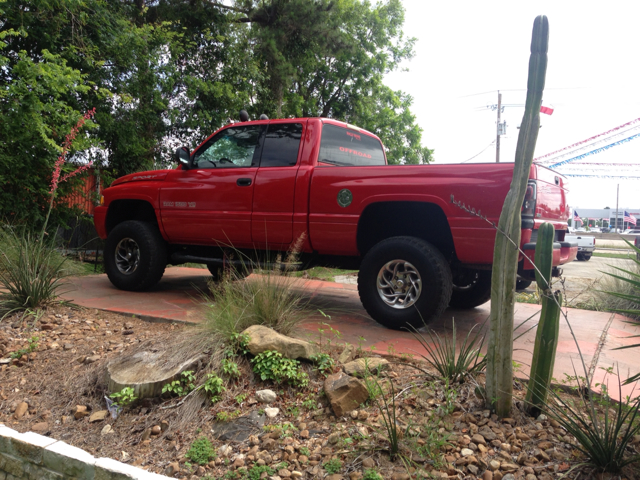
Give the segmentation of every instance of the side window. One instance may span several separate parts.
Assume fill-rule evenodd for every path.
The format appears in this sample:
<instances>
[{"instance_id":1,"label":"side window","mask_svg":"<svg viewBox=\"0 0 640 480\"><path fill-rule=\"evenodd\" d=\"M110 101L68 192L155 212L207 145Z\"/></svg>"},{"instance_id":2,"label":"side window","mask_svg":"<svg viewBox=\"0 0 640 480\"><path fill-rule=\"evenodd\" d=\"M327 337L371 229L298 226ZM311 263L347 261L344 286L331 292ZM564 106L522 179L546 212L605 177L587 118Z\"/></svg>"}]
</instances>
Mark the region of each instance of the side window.
<instances>
[{"instance_id":1,"label":"side window","mask_svg":"<svg viewBox=\"0 0 640 480\"><path fill-rule=\"evenodd\" d=\"M257 166L257 158L253 159L259 146L260 135L263 127L258 125L246 126L232 127L224 130L213 137L195 153L193 163L195 168L205 169L214 168L229 168Z\"/></svg>"},{"instance_id":2,"label":"side window","mask_svg":"<svg viewBox=\"0 0 640 480\"><path fill-rule=\"evenodd\" d=\"M381 142L375 138L355 130L345 128L329 124L323 124L322 137L318 161L341 166L362 166L385 165L385 159Z\"/></svg>"},{"instance_id":3,"label":"side window","mask_svg":"<svg viewBox=\"0 0 640 480\"><path fill-rule=\"evenodd\" d=\"M297 162L299 149L302 133L302 124L298 123L287 123L285 124L270 124L264 142L260 163L260 167L294 166Z\"/></svg>"}]
</instances>

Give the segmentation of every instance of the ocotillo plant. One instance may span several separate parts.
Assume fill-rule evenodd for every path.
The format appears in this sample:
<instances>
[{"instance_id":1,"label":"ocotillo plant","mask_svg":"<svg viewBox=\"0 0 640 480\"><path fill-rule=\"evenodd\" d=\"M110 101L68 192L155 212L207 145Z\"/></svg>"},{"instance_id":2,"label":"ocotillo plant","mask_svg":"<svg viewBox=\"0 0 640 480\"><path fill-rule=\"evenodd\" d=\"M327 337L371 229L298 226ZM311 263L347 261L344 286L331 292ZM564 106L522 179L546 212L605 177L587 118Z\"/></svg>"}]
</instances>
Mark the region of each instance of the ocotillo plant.
<instances>
[{"instance_id":1,"label":"ocotillo plant","mask_svg":"<svg viewBox=\"0 0 640 480\"><path fill-rule=\"evenodd\" d=\"M542 304L541 316L537 329L526 399L530 413L536 416L545 404L552 377L559 334L560 309L562 302L562 295L560 291L552 292L551 287L551 278L553 258L553 243L555 231L553 225L545 222L539 229L535 252L535 264L537 268L535 273L537 285L541 292Z\"/></svg>"},{"instance_id":2,"label":"ocotillo plant","mask_svg":"<svg viewBox=\"0 0 640 480\"><path fill-rule=\"evenodd\" d=\"M513 372L512 367L514 300L518 256L518 252L506 237L500 234L496 236L492 277L490 327L487 356L486 387L488 408L495 410L499 417L509 417L512 403ZM512 182L503 206L498 225L499 230L519 244L521 227L521 211L535 148L540 122L540 109L546 74L549 25L546 16L538 16L534 22L532 37L525 111L518 138Z\"/></svg>"}]
</instances>

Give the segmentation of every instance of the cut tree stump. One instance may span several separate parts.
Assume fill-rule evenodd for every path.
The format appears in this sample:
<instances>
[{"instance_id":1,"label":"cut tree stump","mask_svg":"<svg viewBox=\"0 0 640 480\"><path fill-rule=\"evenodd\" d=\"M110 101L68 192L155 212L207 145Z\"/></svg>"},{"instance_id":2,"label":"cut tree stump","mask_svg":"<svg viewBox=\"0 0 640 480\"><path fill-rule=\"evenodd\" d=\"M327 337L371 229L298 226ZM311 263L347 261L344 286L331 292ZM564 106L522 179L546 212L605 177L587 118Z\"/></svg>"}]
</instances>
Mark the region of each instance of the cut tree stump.
<instances>
[{"instance_id":1,"label":"cut tree stump","mask_svg":"<svg viewBox=\"0 0 640 480\"><path fill-rule=\"evenodd\" d=\"M132 387L138 399L160 396L164 385L178 379L182 372L193 368L200 359L200 354L178 364L165 352L140 351L131 355L114 360L108 364L106 377L109 393L117 392L126 387Z\"/></svg>"}]
</instances>

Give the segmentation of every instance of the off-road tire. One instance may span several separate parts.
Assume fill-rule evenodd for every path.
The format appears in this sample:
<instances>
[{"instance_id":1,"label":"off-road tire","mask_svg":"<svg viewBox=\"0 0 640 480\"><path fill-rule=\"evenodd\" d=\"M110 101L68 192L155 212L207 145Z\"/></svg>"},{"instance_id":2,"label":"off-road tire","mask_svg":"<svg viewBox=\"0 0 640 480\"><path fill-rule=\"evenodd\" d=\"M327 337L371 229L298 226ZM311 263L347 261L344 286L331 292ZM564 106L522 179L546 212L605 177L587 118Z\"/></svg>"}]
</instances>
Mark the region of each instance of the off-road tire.
<instances>
[{"instance_id":1,"label":"off-road tire","mask_svg":"<svg viewBox=\"0 0 640 480\"><path fill-rule=\"evenodd\" d=\"M453 285L451 299L449 303L450 307L458 309L471 309L483 304L490 300L491 294L491 280L492 274L491 270L468 270L467 272L453 273Z\"/></svg>"},{"instance_id":2,"label":"off-road tire","mask_svg":"<svg viewBox=\"0 0 640 480\"><path fill-rule=\"evenodd\" d=\"M583 261L589 261L592 255L591 253L586 253L588 254L583 254Z\"/></svg>"},{"instance_id":3,"label":"off-road tire","mask_svg":"<svg viewBox=\"0 0 640 480\"><path fill-rule=\"evenodd\" d=\"M516 292L520 292L523 291L530 286L533 282L532 280L524 280L518 279L516 282Z\"/></svg>"},{"instance_id":4,"label":"off-road tire","mask_svg":"<svg viewBox=\"0 0 640 480\"><path fill-rule=\"evenodd\" d=\"M132 291L139 291L148 289L156 285L163 276L167 262L167 245L156 226L152 223L130 220L118 224L109 234L106 241L104 256L105 271L112 284L121 290ZM121 241L129 239L136 243L139 250L139 260L137 266L131 273L125 274L118 267L116 260L116 250Z\"/></svg>"},{"instance_id":5,"label":"off-road tire","mask_svg":"<svg viewBox=\"0 0 640 480\"><path fill-rule=\"evenodd\" d=\"M391 237L378 243L364 256L358 275L358 290L362 304L371 317L384 326L393 330L419 328L439 317L448 306L451 295L452 285L451 272L448 264L443 255L431 244L417 237ZM419 274L421 282L421 291L414 304L405 308L394 308L383 301L378 289L378 276L387 263L398 260L410 263Z\"/></svg>"},{"instance_id":6,"label":"off-road tire","mask_svg":"<svg viewBox=\"0 0 640 480\"><path fill-rule=\"evenodd\" d=\"M207 267L211 275L214 282L218 282L222 280L226 276L233 280L240 280L245 278L251 274L251 270L245 267L238 268L232 266L224 267L218 264L208 264Z\"/></svg>"}]
</instances>

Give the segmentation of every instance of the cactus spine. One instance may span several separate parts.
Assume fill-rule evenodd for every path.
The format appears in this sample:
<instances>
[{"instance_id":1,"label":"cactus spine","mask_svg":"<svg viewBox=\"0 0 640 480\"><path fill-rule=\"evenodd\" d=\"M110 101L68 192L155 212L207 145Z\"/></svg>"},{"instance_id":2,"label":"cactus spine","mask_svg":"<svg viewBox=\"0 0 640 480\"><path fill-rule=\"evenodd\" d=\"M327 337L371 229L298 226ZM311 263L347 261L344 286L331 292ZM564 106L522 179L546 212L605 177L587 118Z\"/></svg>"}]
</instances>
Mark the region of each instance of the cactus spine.
<instances>
[{"instance_id":1,"label":"cactus spine","mask_svg":"<svg viewBox=\"0 0 640 480\"><path fill-rule=\"evenodd\" d=\"M546 401L547 394L552 378L559 333L560 307L562 303L562 296L560 291L552 292L550 288L553 257L554 226L545 222L539 229L535 252L535 264L538 269L535 273L537 285L542 294L542 306L541 315L537 330L529 381L526 398L530 412L534 415L538 415Z\"/></svg>"},{"instance_id":2,"label":"cactus spine","mask_svg":"<svg viewBox=\"0 0 640 480\"><path fill-rule=\"evenodd\" d=\"M513 382L512 356L513 352L513 332L514 300L518 257L519 253L504 235L497 233L494 249L494 259L492 273L490 326L487 356L486 383L487 407L495 411L500 418L509 417L512 404ZM525 111L518 138L512 182L503 206L498 225L499 230L519 245L521 229L521 211L533 158L540 122L540 110L546 75L549 26L547 16L537 16L534 22L532 37Z\"/></svg>"}]
</instances>

